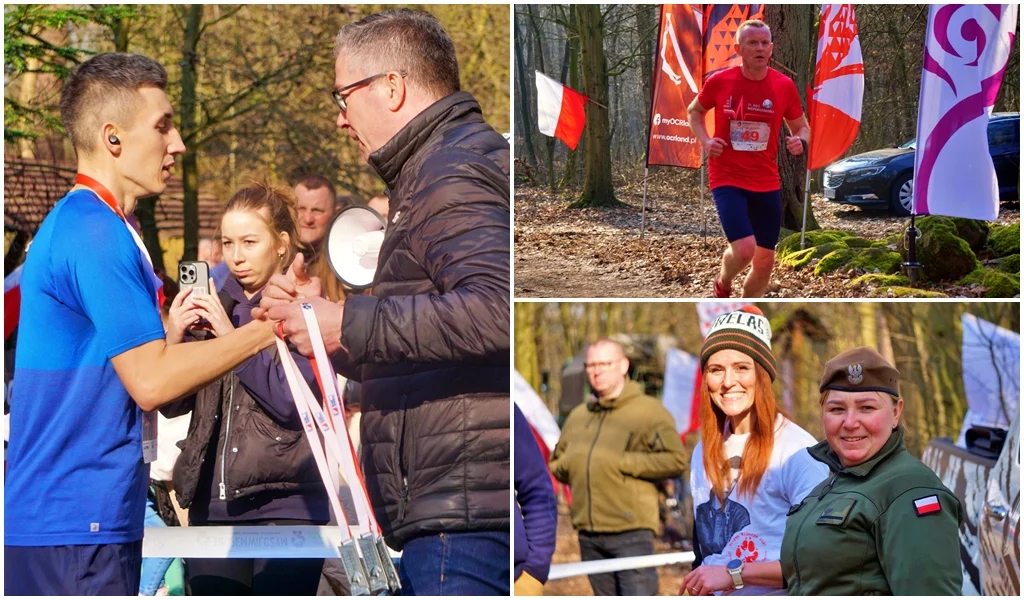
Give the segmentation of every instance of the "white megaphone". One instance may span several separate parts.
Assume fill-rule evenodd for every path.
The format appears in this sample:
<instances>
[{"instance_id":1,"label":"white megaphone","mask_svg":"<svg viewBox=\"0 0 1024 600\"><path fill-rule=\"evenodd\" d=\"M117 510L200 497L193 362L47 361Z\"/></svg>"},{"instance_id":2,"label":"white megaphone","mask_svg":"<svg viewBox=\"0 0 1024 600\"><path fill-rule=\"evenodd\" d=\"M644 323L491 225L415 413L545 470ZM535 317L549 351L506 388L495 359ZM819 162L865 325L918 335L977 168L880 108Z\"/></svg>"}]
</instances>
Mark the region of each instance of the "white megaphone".
<instances>
[{"instance_id":1,"label":"white megaphone","mask_svg":"<svg viewBox=\"0 0 1024 600\"><path fill-rule=\"evenodd\" d=\"M332 270L341 282L355 290L362 290L371 286L375 275L379 251L384 239L386 223L383 217L376 211L368 206L357 205L345 208L336 215L329 226L325 242L328 262Z\"/></svg>"}]
</instances>

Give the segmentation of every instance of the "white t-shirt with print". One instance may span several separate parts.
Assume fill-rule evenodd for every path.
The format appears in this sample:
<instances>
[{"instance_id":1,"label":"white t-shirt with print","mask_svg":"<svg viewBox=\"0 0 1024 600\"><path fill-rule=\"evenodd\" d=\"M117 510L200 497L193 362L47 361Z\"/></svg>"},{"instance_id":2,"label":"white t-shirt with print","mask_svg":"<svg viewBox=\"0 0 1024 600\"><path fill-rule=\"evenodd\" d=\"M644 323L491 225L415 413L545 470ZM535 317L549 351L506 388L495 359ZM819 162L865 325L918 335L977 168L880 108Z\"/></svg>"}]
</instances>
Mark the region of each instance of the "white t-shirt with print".
<instances>
[{"instance_id":1,"label":"white t-shirt with print","mask_svg":"<svg viewBox=\"0 0 1024 600\"><path fill-rule=\"evenodd\" d=\"M811 457L806 449L817 443L813 436L781 415L777 417L775 438L770 462L753 497L741 494L736 488L726 497L726 511L722 511L718 498L711 498L711 488L703 465L703 442L698 443L691 458L690 482L695 514L694 529L703 552L703 565L724 566L736 557L748 563L779 560L787 513L792 505L798 504L819 483L830 475L827 466ZM724 447L732 465L733 482L738 474L739 459L750 434L732 434L726 424ZM745 585L743 589L729 592L734 595L785 595L785 590Z\"/></svg>"}]
</instances>

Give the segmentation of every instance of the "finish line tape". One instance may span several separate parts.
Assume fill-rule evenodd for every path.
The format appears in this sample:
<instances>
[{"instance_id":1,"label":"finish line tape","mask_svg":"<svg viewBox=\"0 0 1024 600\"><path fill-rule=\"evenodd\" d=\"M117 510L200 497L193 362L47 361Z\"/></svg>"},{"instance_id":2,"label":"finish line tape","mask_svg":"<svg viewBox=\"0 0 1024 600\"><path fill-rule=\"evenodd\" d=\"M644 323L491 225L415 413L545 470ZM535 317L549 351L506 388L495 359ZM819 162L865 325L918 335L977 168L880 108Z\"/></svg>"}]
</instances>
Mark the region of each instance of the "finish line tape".
<instances>
[{"instance_id":1,"label":"finish line tape","mask_svg":"<svg viewBox=\"0 0 1024 600\"><path fill-rule=\"evenodd\" d=\"M566 564L555 564L551 565L548 581L577 576L637 569L662 566L672 564L691 564L695 558L695 554L691 551L664 554L597 560Z\"/></svg>"},{"instance_id":2,"label":"finish line tape","mask_svg":"<svg viewBox=\"0 0 1024 600\"><path fill-rule=\"evenodd\" d=\"M339 558L338 547L341 541L340 529L336 526L193 526L189 527L146 527L143 542L143 557L218 558ZM401 554L389 548L392 559L400 558Z\"/></svg>"}]
</instances>

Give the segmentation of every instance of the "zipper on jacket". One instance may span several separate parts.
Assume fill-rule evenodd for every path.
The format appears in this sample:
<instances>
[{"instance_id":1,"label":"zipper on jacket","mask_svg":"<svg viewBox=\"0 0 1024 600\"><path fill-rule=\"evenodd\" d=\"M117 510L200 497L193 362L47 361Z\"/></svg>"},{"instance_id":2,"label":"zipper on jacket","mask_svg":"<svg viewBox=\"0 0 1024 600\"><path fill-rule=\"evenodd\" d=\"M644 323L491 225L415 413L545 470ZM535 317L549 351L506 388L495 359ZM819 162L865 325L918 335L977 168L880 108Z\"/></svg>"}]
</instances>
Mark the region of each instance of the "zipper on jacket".
<instances>
[{"instance_id":1,"label":"zipper on jacket","mask_svg":"<svg viewBox=\"0 0 1024 600\"><path fill-rule=\"evenodd\" d=\"M234 388L233 379L233 373L229 375L229 402L225 424L224 445L222 453L221 470L221 480L219 484L219 500L226 500L226 459L227 461L231 418L233 402L233 392Z\"/></svg>"},{"instance_id":2,"label":"zipper on jacket","mask_svg":"<svg viewBox=\"0 0 1024 600\"><path fill-rule=\"evenodd\" d=\"M598 427L588 453L586 466L587 470L587 489L588 511L588 516L591 529L593 529L593 505L591 483L591 460L593 451L597 443L607 410L600 413Z\"/></svg>"},{"instance_id":3,"label":"zipper on jacket","mask_svg":"<svg viewBox=\"0 0 1024 600\"><path fill-rule=\"evenodd\" d=\"M402 479L403 483L401 494L398 507L398 521L400 522L404 519L407 500L408 500L408 487L407 478L403 475Z\"/></svg>"},{"instance_id":4,"label":"zipper on jacket","mask_svg":"<svg viewBox=\"0 0 1024 600\"><path fill-rule=\"evenodd\" d=\"M823 489L821 494L818 497L818 501L822 500L825 495L831 490L840 472L836 472Z\"/></svg>"}]
</instances>

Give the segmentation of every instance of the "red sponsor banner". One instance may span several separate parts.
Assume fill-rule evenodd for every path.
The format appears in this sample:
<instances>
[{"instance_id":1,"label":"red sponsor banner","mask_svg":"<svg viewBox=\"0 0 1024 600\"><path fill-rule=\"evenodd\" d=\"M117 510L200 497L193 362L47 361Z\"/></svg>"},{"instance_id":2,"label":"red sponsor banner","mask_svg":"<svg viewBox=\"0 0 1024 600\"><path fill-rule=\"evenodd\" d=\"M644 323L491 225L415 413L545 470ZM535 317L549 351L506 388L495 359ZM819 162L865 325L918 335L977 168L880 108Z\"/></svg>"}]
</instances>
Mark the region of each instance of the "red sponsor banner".
<instances>
[{"instance_id":1,"label":"red sponsor banner","mask_svg":"<svg viewBox=\"0 0 1024 600\"><path fill-rule=\"evenodd\" d=\"M819 30L817 56L813 92L807 95L811 131L812 135L808 159L808 169L815 169L826 166L843 155L856 139L860 125L864 84L864 68L853 4L824 4L822 8Z\"/></svg>"},{"instance_id":2,"label":"red sponsor banner","mask_svg":"<svg viewBox=\"0 0 1024 600\"><path fill-rule=\"evenodd\" d=\"M701 148L689 123L688 108L699 92L702 80L701 21L699 14L699 5L662 5L654 81L647 164L699 168L701 161Z\"/></svg>"}]
</instances>

